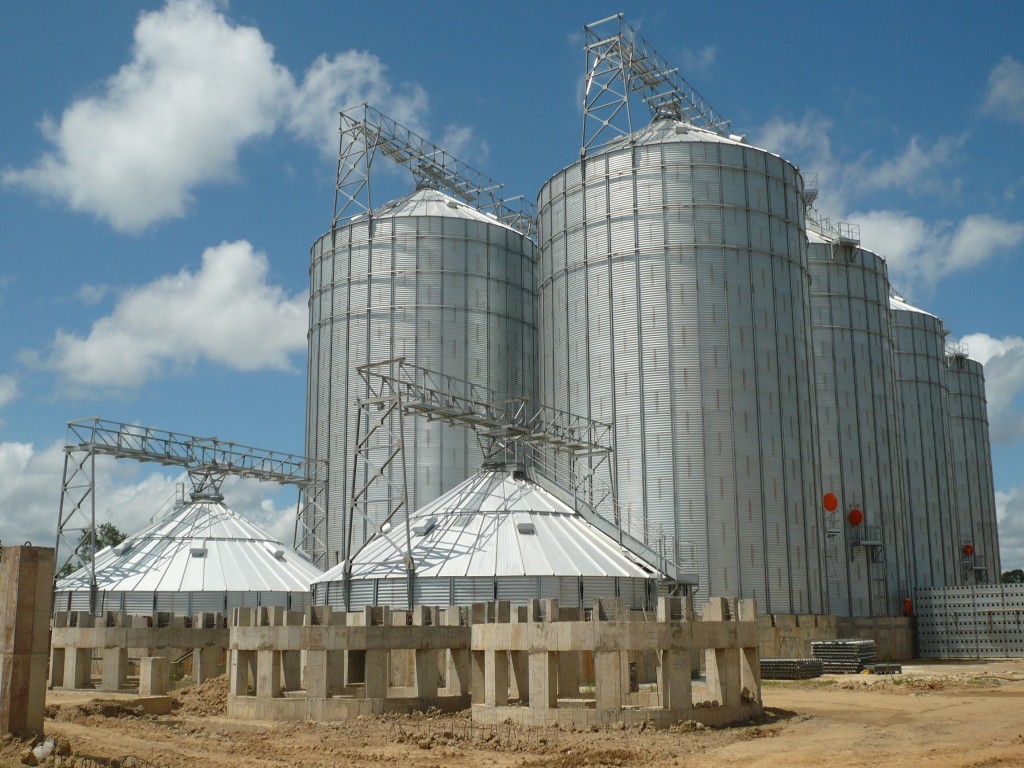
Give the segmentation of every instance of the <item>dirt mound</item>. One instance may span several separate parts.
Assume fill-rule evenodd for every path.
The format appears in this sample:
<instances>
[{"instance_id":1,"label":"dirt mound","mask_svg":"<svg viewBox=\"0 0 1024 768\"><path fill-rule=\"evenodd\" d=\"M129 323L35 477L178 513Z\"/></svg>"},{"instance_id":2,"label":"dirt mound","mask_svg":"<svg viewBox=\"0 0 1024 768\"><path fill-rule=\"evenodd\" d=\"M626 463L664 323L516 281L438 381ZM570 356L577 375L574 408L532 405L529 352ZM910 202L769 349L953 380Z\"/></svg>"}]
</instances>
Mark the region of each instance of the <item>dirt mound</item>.
<instances>
[{"instance_id":1,"label":"dirt mound","mask_svg":"<svg viewBox=\"0 0 1024 768\"><path fill-rule=\"evenodd\" d=\"M226 714L229 689L229 681L227 675L222 675L195 686L186 687L176 692L175 697L179 705L178 713L196 716L213 716Z\"/></svg>"},{"instance_id":2,"label":"dirt mound","mask_svg":"<svg viewBox=\"0 0 1024 768\"><path fill-rule=\"evenodd\" d=\"M144 709L141 705L133 706L124 702L112 700L97 700L84 703L47 706L45 710L46 717L60 722L86 722L93 718L136 718L145 715Z\"/></svg>"}]
</instances>

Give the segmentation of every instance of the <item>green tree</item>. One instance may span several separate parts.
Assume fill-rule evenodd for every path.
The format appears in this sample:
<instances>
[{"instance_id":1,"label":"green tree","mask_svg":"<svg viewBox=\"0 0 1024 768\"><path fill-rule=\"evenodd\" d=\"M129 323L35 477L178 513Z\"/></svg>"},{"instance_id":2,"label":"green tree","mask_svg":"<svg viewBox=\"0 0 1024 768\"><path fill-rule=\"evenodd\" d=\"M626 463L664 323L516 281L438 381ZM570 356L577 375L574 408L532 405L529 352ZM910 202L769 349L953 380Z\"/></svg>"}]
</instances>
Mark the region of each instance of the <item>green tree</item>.
<instances>
[{"instance_id":1,"label":"green tree","mask_svg":"<svg viewBox=\"0 0 1024 768\"><path fill-rule=\"evenodd\" d=\"M1001 578L1001 582L1005 584L1024 584L1024 569L1019 568L1011 570L1002 573Z\"/></svg>"},{"instance_id":2,"label":"green tree","mask_svg":"<svg viewBox=\"0 0 1024 768\"><path fill-rule=\"evenodd\" d=\"M95 545L95 550L87 529L83 531L79 539L79 545L77 556L68 561L57 573L57 578L62 578L91 562L95 551L100 551L107 547L115 546L125 540L126 535L111 523L103 523L96 528Z\"/></svg>"}]
</instances>

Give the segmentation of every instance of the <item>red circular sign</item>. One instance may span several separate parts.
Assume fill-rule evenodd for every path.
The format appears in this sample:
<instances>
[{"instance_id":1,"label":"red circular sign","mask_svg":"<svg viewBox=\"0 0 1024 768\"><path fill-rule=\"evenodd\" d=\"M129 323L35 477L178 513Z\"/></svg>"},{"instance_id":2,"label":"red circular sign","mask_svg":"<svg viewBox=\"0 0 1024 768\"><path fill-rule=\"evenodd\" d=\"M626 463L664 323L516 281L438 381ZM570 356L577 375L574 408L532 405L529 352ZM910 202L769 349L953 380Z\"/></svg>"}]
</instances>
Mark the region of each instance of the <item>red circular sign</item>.
<instances>
[{"instance_id":1,"label":"red circular sign","mask_svg":"<svg viewBox=\"0 0 1024 768\"><path fill-rule=\"evenodd\" d=\"M962 551L964 556L969 557L974 554L974 546L970 543L968 543L963 546Z\"/></svg>"},{"instance_id":2,"label":"red circular sign","mask_svg":"<svg viewBox=\"0 0 1024 768\"><path fill-rule=\"evenodd\" d=\"M848 517L849 522L853 527L860 526L863 522L864 518L863 513L859 508L854 508L850 510Z\"/></svg>"},{"instance_id":3,"label":"red circular sign","mask_svg":"<svg viewBox=\"0 0 1024 768\"><path fill-rule=\"evenodd\" d=\"M830 512L834 512L838 507L838 500L834 493L829 492L824 495L823 500L824 509Z\"/></svg>"}]
</instances>

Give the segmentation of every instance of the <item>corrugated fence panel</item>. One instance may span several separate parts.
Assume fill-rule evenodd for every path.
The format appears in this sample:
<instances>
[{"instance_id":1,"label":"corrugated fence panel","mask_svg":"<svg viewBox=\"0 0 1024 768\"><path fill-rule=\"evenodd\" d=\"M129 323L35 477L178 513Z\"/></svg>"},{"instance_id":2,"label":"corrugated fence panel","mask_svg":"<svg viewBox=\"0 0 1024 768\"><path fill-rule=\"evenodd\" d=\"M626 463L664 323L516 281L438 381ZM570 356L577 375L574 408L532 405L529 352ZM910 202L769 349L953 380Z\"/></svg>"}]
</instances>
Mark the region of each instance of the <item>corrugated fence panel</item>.
<instances>
[{"instance_id":1,"label":"corrugated fence panel","mask_svg":"<svg viewBox=\"0 0 1024 768\"><path fill-rule=\"evenodd\" d=\"M994 585L986 587L953 587L917 590L915 609L917 617L919 655L924 658L1024 657L1024 585Z\"/></svg>"}]
</instances>

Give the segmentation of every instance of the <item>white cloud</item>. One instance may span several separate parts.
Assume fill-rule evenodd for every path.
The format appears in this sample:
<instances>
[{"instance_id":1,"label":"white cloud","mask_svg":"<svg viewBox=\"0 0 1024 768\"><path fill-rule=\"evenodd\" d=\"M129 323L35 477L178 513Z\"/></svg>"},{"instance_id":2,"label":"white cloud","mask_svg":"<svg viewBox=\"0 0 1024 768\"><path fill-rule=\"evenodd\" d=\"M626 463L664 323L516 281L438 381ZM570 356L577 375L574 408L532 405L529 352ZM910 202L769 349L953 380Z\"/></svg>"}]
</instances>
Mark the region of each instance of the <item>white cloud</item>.
<instances>
[{"instance_id":1,"label":"white cloud","mask_svg":"<svg viewBox=\"0 0 1024 768\"><path fill-rule=\"evenodd\" d=\"M716 46L710 45L703 48L696 52L689 49L684 50L682 58L683 68L684 66L683 76L688 79L693 74L702 74L711 69L715 62L717 50Z\"/></svg>"},{"instance_id":2,"label":"white cloud","mask_svg":"<svg viewBox=\"0 0 1024 768\"><path fill-rule=\"evenodd\" d=\"M915 135L897 157L875 161L865 157L846 162L834 153L830 135L832 122L812 111L796 122L775 118L761 127L755 143L800 164L806 173L817 173L819 194L815 207L834 221L847 221L860 225L863 245L887 258L892 284L909 298L934 288L937 282L961 271L969 270L1024 242L1024 221L1010 221L987 214L971 214L956 222L926 220L901 210L861 208L859 202L869 200L878 190L898 189L914 193L948 193L958 182L948 177L947 167L967 140L968 134L941 136L928 147Z\"/></svg>"},{"instance_id":3,"label":"white cloud","mask_svg":"<svg viewBox=\"0 0 1024 768\"><path fill-rule=\"evenodd\" d=\"M852 212L843 216L861 225L861 241L865 247L884 256L888 262L890 279L896 288L911 298L922 290L930 290L941 280L957 272L972 269L988 261L1001 252L1024 242L1024 222L1011 222L985 214L970 215L955 225L945 222L929 222L901 211L891 210Z\"/></svg>"},{"instance_id":4,"label":"white cloud","mask_svg":"<svg viewBox=\"0 0 1024 768\"><path fill-rule=\"evenodd\" d=\"M88 305L94 305L102 301L112 290L111 286L91 284L83 284L78 290L76 294L80 301Z\"/></svg>"},{"instance_id":5,"label":"white cloud","mask_svg":"<svg viewBox=\"0 0 1024 768\"><path fill-rule=\"evenodd\" d=\"M37 545L52 546L56 540L64 458L63 443L58 441L39 451L30 443L0 442L0 476L5 479L0 485L0 538L6 546L31 541ZM157 515L170 510L180 484L191 487L184 471L168 475L135 461L99 456L96 461L96 508L97 524L111 522L127 535L143 529ZM295 507L288 507L288 493L274 484L233 477L226 479L223 486L226 504L290 546L293 540ZM86 521L84 517L68 526L78 527Z\"/></svg>"},{"instance_id":6,"label":"white cloud","mask_svg":"<svg viewBox=\"0 0 1024 768\"><path fill-rule=\"evenodd\" d=\"M422 132L421 120L427 109L428 99L425 91L417 85L408 85L396 88L386 76L386 67L378 57L366 52L349 51L330 58L321 54L306 72L302 84L291 95L287 126L297 137L313 142L328 156L336 156L338 152L340 110L366 102L408 128Z\"/></svg>"},{"instance_id":7,"label":"white cloud","mask_svg":"<svg viewBox=\"0 0 1024 768\"><path fill-rule=\"evenodd\" d=\"M1024 64L1006 54L993 69L988 80L988 87L982 107L983 112L996 116L1008 121L1024 124Z\"/></svg>"},{"instance_id":8,"label":"white cloud","mask_svg":"<svg viewBox=\"0 0 1024 768\"><path fill-rule=\"evenodd\" d=\"M0 408L7 406L20 395L16 377L12 374L0 374Z\"/></svg>"},{"instance_id":9,"label":"white cloud","mask_svg":"<svg viewBox=\"0 0 1024 768\"><path fill-rule=\"evenodd\" d=\"M1010 442L1024 438L1024 413L1018 401L1024 389L1024 338L1018 337L995 338L983 333L976 333L963 336L959 341L967 346L969 356L984 365L985 385L990 431L993 441Z\"/></svg>"},{"instance_id":10,"label":"white cloud","mask_svg":"<svg viewBox=\"0 0 1024 768\"><path fill-rule=\"evenodd\" d=\"M461 161L474 165L486 163L489 156L489 146L486 141L478 140L471 127L454 124L446 126L439 142L439 146Z\"/></svg>"},{"instance_id":11,"label":"white cloud","mask_svg":"<svg viewBox=\"0 0 1024 768\"><path fill-rule=\"evenodd\" d=\"M273 62L273 49L255 28L234 26L205 0L175 0L159 11L141 14L135 29L132 60L106 81L102 94L77 101L65 110L59 122L44 120L43 133L55 147L31 168L4 171L3 182L25 187L107 220L115 229L138 233L156 220L184 216L196 185L233 178L238 150L247 141L274 131L280 106L294 87L290 73Z\"/></svg>"},{"instance_id":12,"label":"white cloud","mask_svg":"<svg viewBox=\"0 0 1024 768\"><path fill-rule=\"evenodd\" d=\"M944 166L967 141L969 134L965 132L960 135L939 137L930 148L922 147L918 136L913 136L904 152L897 157L875 165L863 164L852 166L849 181L866 190L898 188L920 191L936 191L940 189L948 189L949 179L935 177L932 172Z\"/></svg>"},{"instance_id":13,"label":"white cloud","mask_svg":"<svg viewBox=\"0 0 1024 768\"><path fill-rule=\"evenodd\" d=\"M58 121L44 117L40 129L53 148L30 167L5 169L0 176L4 185L21 187L107 221L115 230L137 234L158 221L185 216L194 200L194 190L207 183L231 181L238 176L238 153L245 144L286 127L297 138L315 143L326 155L335 156L338 148L338 111L365 101L413 129L419 129L429 101L424 90L416 84L393 85L381 60L368 52L352 51L316 58L299 86L289 70L274 61L274 50L257 28L234 24L218 11L212 0L170 0L162 10L140 14L135 31L131 60L101 86L99 94L74 102L66 108Z\"/></svg>"},{"instance_id":14,"label":"white cloud","mask_svg":"<svg viewBox=\"0 0 1024 768\"><path fill-rule=\"evenodd\" d=\"M1024 488L1018 487L1006 492L997 491L995 495L997 514L1001 568L1002 572L1024 567Z\"/></svg>"},{"instance_id":15,"label":"white cloud","mask_svg":"<svg viewBox=\"0 0 1024 768\"><path fill-rule=\"evenodd\" d=\"M307 310L305 294L290 296L281 288L267 283L268 262L265 255L254 250L248 242L240 241L209 248L203 253L201 269L194 273L186 269L122 293L111 314L96 321L86 337L58 330L50 352L41 363L60 372L63 383L72 391L90 387L131 389L167 372L185 370L204 359L241 371L266 368L286 370L291 368L290 355L305 348Z\"/></svg>"}]
</instances>

